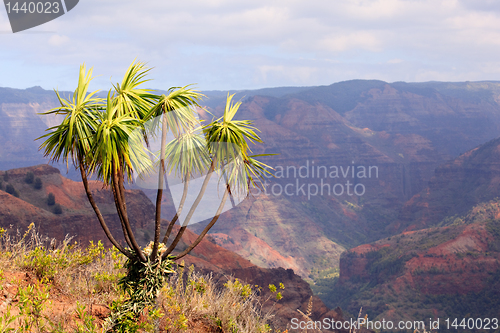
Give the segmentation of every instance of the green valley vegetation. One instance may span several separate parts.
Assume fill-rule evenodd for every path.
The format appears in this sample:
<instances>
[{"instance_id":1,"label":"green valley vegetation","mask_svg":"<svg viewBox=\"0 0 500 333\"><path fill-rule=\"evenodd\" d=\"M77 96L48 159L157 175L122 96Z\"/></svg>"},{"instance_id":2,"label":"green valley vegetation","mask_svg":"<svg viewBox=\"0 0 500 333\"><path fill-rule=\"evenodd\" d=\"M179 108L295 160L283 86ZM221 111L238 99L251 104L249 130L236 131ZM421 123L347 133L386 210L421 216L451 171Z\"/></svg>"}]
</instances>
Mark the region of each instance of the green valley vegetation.
<instances>
[{"instance_id":1,"label":"green valley vegetation","mask_svg":"<svg viewBox=\"0 0 500 333\"><path fill-rule=\"evenodd\" d=\"M58 114L64 116L61 124L48 129L48 133L40 138L45 140L40 147L52 161L71 162L80 173L87 197L108 239L127 259L124 265L127 273L120 279L120 286L127 295L122 303L113 307L112 322L113 331L128 332L142 315L157 316L154 305L168 277L174 273L173 265L198 245L218 219L228 198L237 195L246 195L266 171L267 166L255 159L262 155L250 155L249 143L262 142L250 120L234 120L241 102L233 103L232 96L228 95L223 116L202 125L198 119L196 110L203 95L189 86L169 88L167 95L157 95L151 90L139 88L145 81L150 69L142 63L134 62L127 70L122 82L113 86L105 99L97 97L96 92L89 93L89 86L92 79L92 69L87 72L83 64L80 68L78 84L71 98L65 99L56 92L61 105L44 113L48 115ZM154 236L149 246L143 250L139 245L129 220L125 199L125 182L133 180L133 175L139 169L141 177L153 175L157 169L156 215L143 218L155 220ZM210 179L218 170L222 170L218 176L223 193L218 207L210 222L193 243L179 253L173 254L201 200L204 195ZM94 175L112 190L125 246L111 232L89 188L89 175ZM169 222L166 230L161 231L161 206L166 172L176 174L184 184L183 195L175 215ZM190 180L199 175L204 175L202 186L185 219L177 230L173 228L181 215L186 198ZM158 152L151 152L144 146L154 137L161 137L161 146ZM156 154L158 161L153 163L149 154ZM167 133L175 138L167 144Z\"/></svg>"},{"instance_id":2,"label":"green valley vegetation","mask_svg":"<svg viewBox=\"0 0 500 333\"><path fill-rule=\"evenodd\" d=\"M38 177L36 177L34 183L34 188L38 190L42 189L43 185L43 184L42 180Z\"/></svg>"},{"instance_id":3,"label":"green valley vegetation","mask_svg":"<svg viewBox=\"0 0 500 333\"><path fill-rule=\"evenodd\" d=\"M63 213L62 206L60 204L56 203L54 206L53 211L53 213L59 215Z\"/></svg>"}]
</instances>

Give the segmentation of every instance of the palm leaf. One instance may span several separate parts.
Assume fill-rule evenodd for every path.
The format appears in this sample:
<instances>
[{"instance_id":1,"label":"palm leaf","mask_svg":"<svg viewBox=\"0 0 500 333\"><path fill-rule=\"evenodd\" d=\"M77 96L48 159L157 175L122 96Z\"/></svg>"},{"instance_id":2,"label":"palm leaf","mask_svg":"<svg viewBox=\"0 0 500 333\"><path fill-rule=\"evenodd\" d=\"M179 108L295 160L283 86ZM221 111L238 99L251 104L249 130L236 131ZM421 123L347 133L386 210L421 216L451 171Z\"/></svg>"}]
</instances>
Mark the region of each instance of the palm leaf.
<instances>
[{"instance_id":1,"label":"palm leaf","mask_svg":"<svg viewBox=\"0 0 500 333\"><path fill-rule=\"evenodd\" d=\"M91 149L93 142L93 138L97 125L96 120L98 119L99 111L103 108L102 103L102 99L93 97L97 92L87 93L89 84L92 79L92 68L86 74L85 65L81 65L80 69L78 85L71 99L72 100L62 98L57 90L56 93L61 106L50 110L41 114L63 114L64 118L60 125L47 129L48 133L36 139L47 138L41 145L39 149L44 149L44 156L50 156L51 160L57 162L61 159L68 164L70 157L73 161L74 165L78 165L77 159L80 158L85 161Z\"/></svg>"}]
</instances>

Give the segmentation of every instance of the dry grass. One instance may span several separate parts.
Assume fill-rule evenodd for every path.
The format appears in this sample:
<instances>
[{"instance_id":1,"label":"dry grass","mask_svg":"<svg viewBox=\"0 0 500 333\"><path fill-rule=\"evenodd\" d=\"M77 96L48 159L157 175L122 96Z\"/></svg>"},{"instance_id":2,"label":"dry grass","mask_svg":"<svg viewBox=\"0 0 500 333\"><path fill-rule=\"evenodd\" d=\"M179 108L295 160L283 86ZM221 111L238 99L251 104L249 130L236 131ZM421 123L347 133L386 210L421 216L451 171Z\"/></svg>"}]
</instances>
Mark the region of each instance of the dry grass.
<instances>
[{"instance_id":1,"label":"dry grass","mask_svg":"<svg viewBox=\"0 0 500 333\"><path fill-rule=\"evenodd\" d=\"M41 237L35 230L34 226L30 226L29 230L23 233L0 229L0 333L7 332L106 332L105 319L109 316L112 303L122 301L125 296L118 286L118 280L124 275L123 264L126 258L112 249L105 249L99 242L83 248L68 238L62 242ZM189 269L178 268L177 273L172 275L161 291L155 309L148 309L139 320L140 327L136 332L217 332L240 333L271 332L267 322L271 317L270 313L262 314L259 298L254 288L237 280L229 279L223 286L219 286L210 276L197 274L191 266Z\"/></svg>"}]
</instances>

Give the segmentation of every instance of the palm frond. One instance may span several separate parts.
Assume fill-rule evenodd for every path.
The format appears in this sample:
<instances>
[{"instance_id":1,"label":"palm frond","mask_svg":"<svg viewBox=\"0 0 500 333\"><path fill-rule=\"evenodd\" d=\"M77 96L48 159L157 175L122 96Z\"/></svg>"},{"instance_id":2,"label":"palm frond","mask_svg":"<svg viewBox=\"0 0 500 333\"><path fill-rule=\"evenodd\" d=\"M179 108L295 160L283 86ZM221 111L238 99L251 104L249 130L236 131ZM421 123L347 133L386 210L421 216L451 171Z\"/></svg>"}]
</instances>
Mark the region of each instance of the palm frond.
<instances>
[{"instance_id":1,"label":"palm frond","mask_svg":"<svg viewBox=\"0 0 500 333\"><path fill-rule=\"evenodd\" d=\"M60 114L64 115L64 119L60 125L47 129L48 133L36 139L47 139L41 144L40 149L44 149L44 156L50 156L51 160L57 162L62 159L62 161L68 163L71 158L74 164L78 165L78 155L84 162L90 151L93 144L93 136L97 127L97 121L100 111L103 107L101 98L92 97L98 92L87 93L89 84L92 79L92 68L87 73L84 64L80 68L78 85L71 99L72 100L62 98L57 90L56 93L61 106L50 110L41 114Z\"/></svg>"}]
</instances>

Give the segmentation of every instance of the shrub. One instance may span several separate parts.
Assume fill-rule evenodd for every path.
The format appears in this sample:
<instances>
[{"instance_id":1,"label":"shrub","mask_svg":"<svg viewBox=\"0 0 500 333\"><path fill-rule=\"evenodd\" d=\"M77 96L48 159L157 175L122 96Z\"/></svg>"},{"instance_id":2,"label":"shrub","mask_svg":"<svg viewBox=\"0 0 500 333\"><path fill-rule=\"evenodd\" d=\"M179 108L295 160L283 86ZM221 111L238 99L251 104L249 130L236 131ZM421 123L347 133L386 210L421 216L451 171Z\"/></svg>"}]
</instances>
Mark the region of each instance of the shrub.
<instances>
[{"instance_id":1,"label":"shrub","mask_svg":"<svg viewBox=\"0 0 500 333\"><path fill-rule=\"evenodd\" d=\"M106 250L101 242L95 243L91 242L86 248L72 242L70 237L60 242L41 236L36 232L36 228L31 224L26 232L0 232L0 283L4 280L2 272L21 269L29 274L31 282L19 286L16 302L12 302L12 315L7 307L0 317L0 332L38 332L97 333L112 328L98 322L90 309L82 304L112 304L111 308L122 305L128 295L119 286L119 280L125 276L123 265L127 258L114 248ZM186 275L185 269L179 267L168 279L159 292L159 297L153 306L148 307L138 316L132 316L132 312L124 315L125 322L121 326L124 332L189 332L192 323L202 318L210 332L247 333L270 332L268 322L272 317L271 313L263 311L262 306L268 301L274 301L278 287L270 286L275 291L267 301L259 295L261 289L231 278L224 284L209 275L202 275L189 268ZM54 296L68 298L76 302L76 309L60 317L51 310L51 302ZM18 331L14 329L22 325ZM279 289L285 288L280 284ZM113 319L108 317L107 322Z\"/></svg>"},{"instance_id":2,"label":"shrub","mask_svg":"<svg viewBox=\"0 0 500 333\"><path fill-rule=\"evenodd\" d=\"M53 211L54 214L62 214L63 210L62 212L62 208L60 204L55 204Z\"/></svg>"},{"instance_id":3,"label":"shrub","mask_svg":"<svg viewBox=\"0 0 500 333\"><path fill-rule=\"evenodd\" d=\"M271 313L262 311L262 305L268 301L259 297L259 288L255 288L237 279L230 279L220 287L218 282L213 280L212 276L202 275L194 271L194 267L191 266L186 273L182 267L177 268L177 273L170 276L169 281L162 289L158 301L159 309L163 315L159 323L168 331L186 331L188 322L196 318L203 317L210 319L212 331L247 333L262 332L271 332L267 323L272 317ZM280 289L285 288L280 283Z\"/></svg>"},{"instance_id":4,"label":"shrub","mask_svg":"<svg viewBox=\"0 0 500 333\"><path fill-rule=\"evenodd\" d=\"M48 196L47 201L47 205L51 206L55 205L55 195L53 193L49 193Z\"/></svg>"},{"instance_id":5,"label":"shrub","mask_svg":"<svg viewBox=\"0 0 500 333\"><path fill-rule=\"evenodd\" d=\"M30 171L26 174L24 181L28 184L32 184L34 181L34 173Z\"/></svg>"},{"instance_id":6,"label":"shrub","mask_svg":"<svg viewBox=\"0 0 500 333\"><path fill-rule=\"evenodd\" d=\"M7 172L7 171L3 174L3 178L5 182L8 182L9 180L9 176Z\"/></svg>"},{"instance_id":7,"label":"shrub","mask_svg":"<svg viewBox=\"0 0 500 333\"><path fill-rule=\"evenodd\" d=\"M0 179L0 190L4 189L3 188L3 183Z\"/></svg>"},{"instance_id":8,"label":"shrub","mask_svg":"<svg viewBox=\"0 0 500 333\"><path fill-rule=\"evenodd\" d=\"M36 179L35 177L34 188L38 190L42 188L43 184L41 179L38 176Z\"/></svg>"},{"instance_id":9,"label":"shrub","mask_svg":"<svg viewBox=\"0 0 500 333\"><path fill-rule=\"evenodd\" d=\"M9 184L6 187L6 192L16 197L19 197L19 192L15 189L13 185Z\"/></svg>"}]
</instances>

